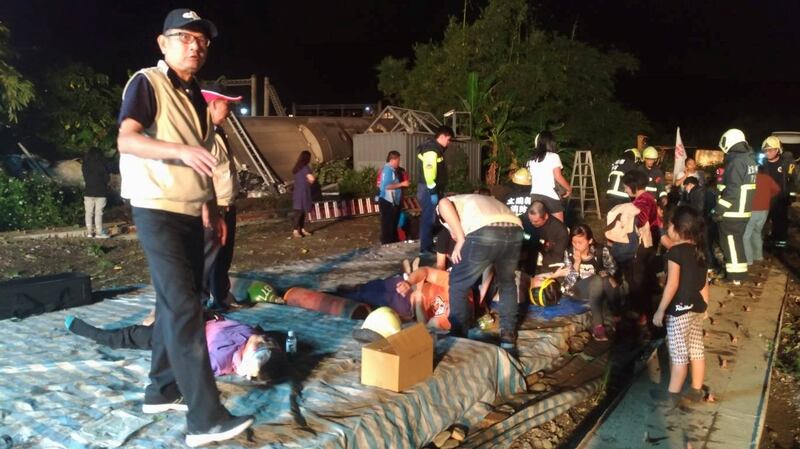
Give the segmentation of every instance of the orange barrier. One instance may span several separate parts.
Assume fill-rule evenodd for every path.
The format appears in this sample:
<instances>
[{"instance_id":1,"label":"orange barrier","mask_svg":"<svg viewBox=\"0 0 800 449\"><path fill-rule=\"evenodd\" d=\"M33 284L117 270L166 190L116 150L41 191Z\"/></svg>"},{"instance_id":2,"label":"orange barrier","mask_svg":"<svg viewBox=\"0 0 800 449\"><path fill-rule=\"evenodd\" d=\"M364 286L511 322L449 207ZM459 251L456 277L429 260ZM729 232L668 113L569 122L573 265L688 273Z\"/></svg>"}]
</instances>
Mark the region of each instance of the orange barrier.
<instances>
[{"instance_id":1,"label":"orange barrier","mask_svg":"<svg viewBox=\"0 0 800 449\"><path fill-rule=\"evenodd\" d=\"M292 287L283 295L287 305L306 309L344 318L357 319L364 319L370 313L371 309L369 305L348 299L300 287Z\"/></svg>"}]
</instances>

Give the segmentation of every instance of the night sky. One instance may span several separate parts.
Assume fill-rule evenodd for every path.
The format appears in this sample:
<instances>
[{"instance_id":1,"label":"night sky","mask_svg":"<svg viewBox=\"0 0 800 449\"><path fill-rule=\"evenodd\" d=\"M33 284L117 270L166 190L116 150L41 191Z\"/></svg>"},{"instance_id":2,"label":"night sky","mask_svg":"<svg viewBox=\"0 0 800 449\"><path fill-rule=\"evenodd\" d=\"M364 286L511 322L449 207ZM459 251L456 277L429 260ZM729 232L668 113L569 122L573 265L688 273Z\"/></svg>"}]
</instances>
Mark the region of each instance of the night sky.
<instances>
[{"instance_id":1,"label":"night sky","mask_svg":"<svg viewBox=\"0 0 800 449\"><path fill-rule=\"evenodd\" d=\"M285 104L302 103L374 102L378 99L375 65L385 56L411 57L413 43L440 40L449 16L462 17L463 0L419 0L411 2L376 0L319 1L124 1L94 0L72 1L40 0L3 0L0 4L0 18L12 30L12 44L21 56L14 64L27 73L68 61L82 62L110 76L114 82L123 83L130 71L153 64L159 55L155 40L166 13L173 7L189 6L216 23L221 34L213 43L201 78L269 76ZM643 111L660 130L672 130L680 124L687 144L714 144L710 142L690 142L723 132L718 128L736 125L747 129L749 117L775 129L799 129L797 107L800 97L800 65L797 48L800 43L800 1L625 0L543 0L531 2L537 26L569 35L577 21L576 38L601 48L614 48L632 53L642 62L638 74L619 78L618 96L625 104ZM468 18L474 18L487 0L468 0Z\"/></svg>"}]
</instances>

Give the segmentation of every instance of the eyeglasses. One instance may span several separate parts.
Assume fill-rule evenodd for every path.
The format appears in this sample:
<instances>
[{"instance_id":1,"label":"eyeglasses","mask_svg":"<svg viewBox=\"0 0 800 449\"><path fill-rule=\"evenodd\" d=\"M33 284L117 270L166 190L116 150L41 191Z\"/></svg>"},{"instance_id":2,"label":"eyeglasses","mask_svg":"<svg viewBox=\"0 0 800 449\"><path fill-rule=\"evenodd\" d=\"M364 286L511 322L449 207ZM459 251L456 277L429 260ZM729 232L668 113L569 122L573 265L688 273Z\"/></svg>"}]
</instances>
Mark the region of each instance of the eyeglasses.
<instances>
[{"instance_id":1,"label":"eyeglasses","mask_svg":"<svg viewBox=\"0 0 800 449\"><path fill-rule=\"evenodd\" d=\"M185 45L189 45L196 42L199 47L203 48L207 48L210 46L211 40L204 36L196 36L188 33L182 32L175 32L164 36L169 37L177 37L180 42Z\"/></svg>"}]
</instances>

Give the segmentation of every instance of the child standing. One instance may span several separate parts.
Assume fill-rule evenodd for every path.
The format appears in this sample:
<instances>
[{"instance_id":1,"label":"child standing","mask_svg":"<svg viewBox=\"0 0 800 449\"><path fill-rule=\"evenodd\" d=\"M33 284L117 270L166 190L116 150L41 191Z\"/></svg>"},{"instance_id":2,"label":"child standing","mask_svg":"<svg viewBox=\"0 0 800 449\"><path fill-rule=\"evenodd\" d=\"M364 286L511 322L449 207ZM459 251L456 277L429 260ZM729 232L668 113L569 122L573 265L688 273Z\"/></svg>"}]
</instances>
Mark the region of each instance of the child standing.
<instances>
[{"instance_id":1,"label":"child standing","mask_svg":"<svg viewBox=\"0 0 800 449\"><path fill-rule=\"evenodd\" d=\"M696 402L704 399L703 383L705 369L702 324L707 307L709 291L706 275L707 264L705 259L704 242L704 224L702 215L689 206L678 206L671 218L667 232L674 245L665 253L668 264L667 280L659 306L653 318L653 324L658 327L663 327L666 317L667 339L671 363L670 381L668 390L673 404L677 404L687 375L687 365L691 366L691 388L686 398Z\"/></svg>"}]
</instances>

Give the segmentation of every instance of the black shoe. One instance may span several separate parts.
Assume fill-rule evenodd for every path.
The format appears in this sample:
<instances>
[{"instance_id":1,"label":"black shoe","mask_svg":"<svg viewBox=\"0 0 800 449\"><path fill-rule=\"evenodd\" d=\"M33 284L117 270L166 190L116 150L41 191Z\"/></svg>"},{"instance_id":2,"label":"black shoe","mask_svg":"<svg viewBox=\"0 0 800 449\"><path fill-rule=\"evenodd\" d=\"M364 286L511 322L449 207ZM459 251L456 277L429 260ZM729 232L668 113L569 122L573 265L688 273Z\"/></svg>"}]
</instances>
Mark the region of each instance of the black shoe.
<instances>
[{"instance_id":1,"label":"black shoe","mask_svg":"<svg viewBox=\"0 0 800 449\"><path fill-rule=\"evenodd\" d=\"M501 331L500 336L500 347L505 350L511 355L516 358L518 358L517 341L518 335L516 331Z\"/></svg>"},{"instance_id":2,"label":"black shoe","mask_svg":"<svg viewBox=\"0 0 800 449\"><path fill-rule=\"evenodd\" d=\"M188 406L182 397L180 397L175 400L168 402L163 402L151 403L145 402L142 407L142 412L146 414L153 414L162 413L170 411L188 411Z\"/></svg>"},{"instance_id":3,"label":"black shoe","mask_svg":"<svg viewBox=\"0 0 800 449\"><path fill-rule=\"evenodd\" d=\"M208 444L208 443L224 441L235 437L244 431L252 425L254 421L253 416L245 415L247 416L232 417L224 422L204 431L188 432L185 438L185 443L190 447L196 447Z\"/></svg>"}]
</instances>

